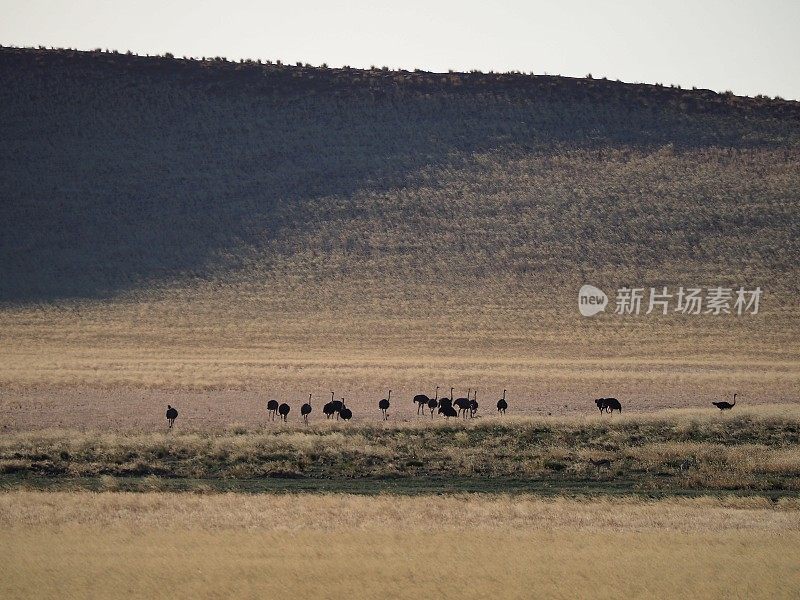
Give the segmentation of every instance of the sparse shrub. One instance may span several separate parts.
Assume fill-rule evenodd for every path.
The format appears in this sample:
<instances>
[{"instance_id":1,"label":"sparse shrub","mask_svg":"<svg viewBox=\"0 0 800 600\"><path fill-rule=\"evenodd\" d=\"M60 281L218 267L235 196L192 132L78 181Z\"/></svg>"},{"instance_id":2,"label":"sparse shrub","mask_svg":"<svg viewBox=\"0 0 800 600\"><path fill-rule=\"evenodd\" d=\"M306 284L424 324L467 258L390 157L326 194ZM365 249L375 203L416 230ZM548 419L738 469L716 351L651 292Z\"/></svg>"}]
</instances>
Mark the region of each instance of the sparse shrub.
<instances>
[{"instance_id":1,"label":"sparse shrub","mask_svg":"<svg viewBox=\"0 0 800 600\"><path fill-rule=\"evenodd\" d=\"M628 419L604 423L573 421L516 420L507 422L425 423L383 428L368 424L332 429L328 423L316 427L256 433L233 430L223 434L117 435L63 432L38 434L35 439L23 434L8 434L0 444L0 474L11 477L81 478L101 476L101 487L115 487L129 478L141 478L140 489L161 489L165 478L237 479L306 477L327 479L388 477L427 477L560 478L576 477L602 480L611 474L632 481L635 489L798 489L800 429L793 420L766 421L761 419L736 421L663 419ZM68 450L70 462L49 459ZM611 462L601 469L592 466L601 459ZM681 467L689 459L689 469Z\"/></svg>"}]
</instances>

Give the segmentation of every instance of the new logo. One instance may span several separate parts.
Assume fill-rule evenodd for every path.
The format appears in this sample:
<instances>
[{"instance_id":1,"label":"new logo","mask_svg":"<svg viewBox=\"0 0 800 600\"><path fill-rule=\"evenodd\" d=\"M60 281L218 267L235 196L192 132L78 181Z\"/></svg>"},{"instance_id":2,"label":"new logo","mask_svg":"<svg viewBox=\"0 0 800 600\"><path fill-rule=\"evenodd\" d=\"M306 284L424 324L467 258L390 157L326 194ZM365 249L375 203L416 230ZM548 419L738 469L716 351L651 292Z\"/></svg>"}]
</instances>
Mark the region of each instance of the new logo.
<instances>
[{"instance_id":1,"label":"new logo","mask_svg":"<svg viewBox=\"0 0 800 600\"><path fill-rule=\"evenodd\" d=\"M588 317L592 316L600 312L604 311L608 303L608 296L601 290L594 286L586 284L581 287L579 291L578 306L580 312L583 316Z\"/></svg>"}]
</instances>

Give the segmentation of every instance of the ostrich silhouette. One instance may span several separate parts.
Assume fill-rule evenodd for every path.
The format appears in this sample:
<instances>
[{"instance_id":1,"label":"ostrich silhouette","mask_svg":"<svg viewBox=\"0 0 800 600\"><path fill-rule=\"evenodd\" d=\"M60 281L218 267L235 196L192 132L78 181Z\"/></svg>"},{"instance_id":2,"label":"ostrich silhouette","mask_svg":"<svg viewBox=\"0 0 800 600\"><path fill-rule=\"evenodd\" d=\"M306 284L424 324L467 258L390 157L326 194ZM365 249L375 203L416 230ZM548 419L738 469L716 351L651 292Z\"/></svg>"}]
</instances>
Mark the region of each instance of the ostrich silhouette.
<instances>
[{"instance_id":1,"label":"ostrich silhouette","mask_svg":"<svg viewBox=\"0 0 800 600\"><path fill-rule=\"evenodd\" d=\"M427 406L430 411L431 418L434 419L434 412L439 405L438 394L439 386L437 386L435 396L433 399L428 399Z\"/></svg>"},{"instance_id":2,"label":"ostrich silhouette","mask_svg":"<svg viewBox=\"0 0 800 600\"><path fill-rule=\"evenodd\" d=\"M444 404L444 405L452 407L453 399L453 395L454 389L452 386L450 389L450 393L449 397L443 397L440 401L440 406Z\"/></svg>"},{"instance_id":3,"label":"ostrich silhouette","mask_svg":"<svg viewBox=\"0 0 800 600\"><path fill-rule=\"evenodd\" d=\"M383 414L383 420L388 420L388 410L390 406L390 402L391 394L392 390L388 390L388 397L379 401L379 408Z\"/></svg>"},{"instance_id":4,"label":"ostrich silhouette","mask_svg":"<svg viewBox=\"0 0 800 600\"><path fill-rule=\"evenodd\" d=\"M497 402L497 409L500 415L504 415L508 407L508 404L506 400L506 394L507 390L504 389L502 398Z\"/></svg>"},{"instance_id":5,"label":"ostrich silhouette","mask_svg":"<svg viewBox=\"0 0 800 600\"><path fill-rule=\"evenodd\" d=\"M469 409L471 418L475 418L479 405L477 401L477 390L474 390L474 396L470 403Z\"/></svg>"},{"instance_id":6,"label":"ostrich silhouette","mask_svg":"<svg viewBox=\"0 0 800 600\"><path fill-rule=\"evenodd\" d=\"M312 394L309 394L309 401L301 406L301 415L303 418L305 424L308 425L308 416L313 411L311 403L312 399Z\"/></svg>"},{"instance_id":7,"label":"ostrich silhouette","mask_svg":"<svg viewBox=\"0 0 800 600\"><path fill-rule=\"evenodd\" d=\"M722 411L731 410L735 406L736 402L737 393L734 393L733 398L733 403L728 403L730 402L724 401L712 402L712 404Z\"/></svg>"},{"instance_id":8,"label":"ostrich silhouette","mask_svg":"<svg viewBox=\"0 0 800 600\"><path fill-rule=\"evenodd\" d=\"M459 414L457 410L450 404L446 404L440 411L443 413L447 421L451 417L455 417L457 418Z\"/></svg>"},{"instance_id":9,"label":"ostrich silhouette","mask_svg":"<svg viewBox=\"0 0 800 600\"><path fill-rule=\"evenodd\" d=\"M461 397L455 400L454 400L453 404L458 407L458 413L463 415L463 418L466 418L470 405L471 388L469 387L467 397Z\"/></svg>"},{"instance_id":10,"label":"ostrich silhouette","mask_svg":"<svg viewBox=\"0 0 800 600\"><path fill-rule=\"evenodd\" d=\"M285 422L287 421L287 417L290 411L290 406L286 403L281 403L278 409L279 415L280 415L282 420Z\"/></svg>"},{"instance_id":11,"label":"ostrich silhouette","mask_svg":"<svg viewBox=\"0 0 800 600\"><path fill-rule=\"evenodd\" d=\"M328 420L333 415L335 411L333 397L334 399L334 393L332 390L331 395L332 396L331 400L324 405L322 410Z\"/></svg>"},{"instance_id":12,"label":"ostrich silhouette","mask_svg":"<svg viewBox=\"0 0 800 600\"><path fill-rule=\"evenodd\" d=\"M412 401L417 404L417 416L421 411L424 416L424 407L429 404L430 399L427 395L423 394L418 394L414 396ZM438 393L438 386L437 391Z\"/></svg>"},{"instance_id":13,"label":"ostrich silhouette","mask_svg":"<svg viewBox=\"0 0 800 600\"><path fill-rule=\"evenodd\" d=\"M268 414L272 421L274 421L275 416L277 413L279 406L278 400L269 400L267 404Z\"/></svg>"},{"instance_id":14,"label":"ostrich silhouette","mask_svg":"<svg viewBox=\"0 0 800 600\"><path fill-rule=\"evenodd\" d=\"M168 421L168 425L170 429L173 427L175 420L178 416L178 411L169 404L166 413L166 417Z\"/></svg>"},{"instance_id":15,"label":"ostrich silhouette","mask_svg":"<svg viewBox=\"0 0 800 600\"><path fill-rule=\"evenodd\" d=\"M452 408L452 399L451 401L453 390L455 388L450 388L450 398L444 397L439 400L439 404L438 413L443 415L449 419L449 412L456 410ZM457 417L457 411L456 414Z\"/></svg>"},{"instance_id":16,"label":"ostrich silhouette","mask_svg":"<svg viewBox=\"0 0 800 600\"><path fill-rule=\"evenodd\" d=\"M344 407L344 399L340 400L333 400L333 392L332 394L331 407L333 411L336 415L337 421L340 418L341 412Z\"/></svg>"},{"instance_id":17,"label":"ostrich silhouette","mask_svg":"<svg viewBox=\"0 0 800 600\"><path fill-rule=\"evenodd\" d=\"M352 417L352 411L346 407L344 397L341 400L341 409L338 411L343 421L349 421Z\"/></svg>"}]
</instances>

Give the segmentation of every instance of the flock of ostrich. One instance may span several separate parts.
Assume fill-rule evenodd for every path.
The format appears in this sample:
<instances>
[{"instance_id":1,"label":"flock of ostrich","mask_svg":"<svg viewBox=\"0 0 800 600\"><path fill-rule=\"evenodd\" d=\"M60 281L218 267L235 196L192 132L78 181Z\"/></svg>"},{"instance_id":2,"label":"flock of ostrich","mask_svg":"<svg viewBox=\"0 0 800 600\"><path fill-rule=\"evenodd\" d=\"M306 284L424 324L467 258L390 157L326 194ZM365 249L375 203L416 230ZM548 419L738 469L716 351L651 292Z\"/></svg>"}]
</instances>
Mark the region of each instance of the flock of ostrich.
<instances>
[{"instance_id":1,"label":"flock of ostrich","mask_svg":"<svg viewBox=\"0 0 800 600\"><path fill-rule=\"evenodd\" d=\"M475 418L479 407L477 400L477 390L469 389L466 397L453 398L454 388L450 388L450 397L439 398L439 387L437 385L434 398L423 394L414 395L413 401L417 406L417 415L424 414L426 409L430 411L430 415L432 419L437 414L442 414L447 420L451 417ZM353 416L353 412L345 405L345 398L335 399L335 392L331 391L331 400L324 405L322 411L327 420L335 417L338 420L349 421ZM281 403L273 399L267 402L267 408L269 419L274 421L276 416L283 422L287 422L292 407L287 403ZM389 419L388 411L391 405L391 398L392 390L389 390L386 398L379 400L378 405L384 421ZM313 395L309 394L308 401L301 406L300 412L303 421L307 426L309 422L309 416L313 410L312 401ZM502 396L496 403L498 413L504 415L509 405L506 399L507 390L503 390ZM166 415L169 428L173 427L178 414L177 410L169 404Z\"/></svg>"},{"instance_id":2,"label":"flock of ostrich","mask_svg":"<svg viewBox=\"0 0 800 600\"><path fill-rule=\"evenodd\" d=\"M434 397L430 397L424 394L418 394L413 397L413 401L417 406L417 416L425 415L425 410L429 411L432 420L438 413L447 419L452 418L475 418L479 407L477 400L477 390L469 389L466 397L454 398L454 388L450 387L450 396L439 397L440 386L437 385ZM322 411L327 420L335 417L338 420L349 421L353 416L351 409L347 408L344 397L338 400L335 399L335 392L331 391L331 400L323 405ZM277 415L282 422L287 422L291 407L288 403L281 403L273 399L267 402L268 417L273 421ZM615 398L599 398L594 401L601 413L613 414L615 409L621 414L623 405ZM378 406L384 421L388 420L392 390L389 390L386 398L379 400ZM312 403L313 394L309 394L308 401L301 406L300 411L303 422L308 426L310 414L313 410ZM496 408L499 415L504 415L509 406L506 397L507 390L503 389L502 397L496 402ZM179 412L168 404L166 416L170 430L174 425ZM729 410L736 406L736 392L733 396L733 404L726 401L717 401L711 403L722 411Z\"/></svg>"},{"instance_id":3,"label":"flock of ostrich","mask_svg":"<svg viewBox=\"0 0 800 600\"><path fill-rule=\"evenodd\" d=\"M423 414L428 408L432 419L437 411L447 419L453 417L474 418L478 410L477 391L470 388L466 397L454 398L454 388L450 388L450 397L439 398L439 387L438 385L433 399L422 393L414 396L413 401L417 405L417 415ZM323 406L322 411L327 420L333 418L349 421L353 415L352 411L345 405L345 398L335 400L335 392L331 391L331 400ZM276 400L269 400L267 406L270 420L274 420L277 415L285 423L292 408L286 403L280 403ZM382 399L378 402L378 408L381 412L383 420L388 420L392 390L389 390L386 398ZM301 406L300 411L304 423L308 425L308 418L313 409L312 404L312 394L309 394L309 400ZM504 414L508 406L505 398L507 390L503 390L503 397L497 402L497 409L500 414Z\"/></svg>"}]
</instances>

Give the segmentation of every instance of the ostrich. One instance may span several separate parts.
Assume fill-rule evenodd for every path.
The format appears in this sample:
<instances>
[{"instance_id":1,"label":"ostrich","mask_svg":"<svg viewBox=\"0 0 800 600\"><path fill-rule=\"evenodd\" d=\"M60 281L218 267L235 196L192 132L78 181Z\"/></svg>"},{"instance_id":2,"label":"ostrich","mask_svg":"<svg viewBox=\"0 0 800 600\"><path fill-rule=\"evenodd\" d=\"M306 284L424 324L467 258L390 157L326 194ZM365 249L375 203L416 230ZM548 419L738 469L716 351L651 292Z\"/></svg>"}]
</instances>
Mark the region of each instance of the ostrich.
<instances>
[{"instance_id":1,"label":"ostrich","mask_svg":"<svg viewBox=\"0 0 800 600\"><path fill-rule=\"evenodd\" d=\"M722 411L731 410L735 406L737 393L734 393L733 398L733 404L726 401L712 402L712 404Z\"/></svg>"},{"instance_id":2,"label":"ostrich","mask_svg":"<svg viewBox=\"0 0 800 600\"><path fill-rule=\"evenodd\" d=\"M500 414L504 415L508 407L508 404L506 400L506 392L508 391L504 389L502 398L497 402L497 409Z\"/></svg>"},{"instance_id":3,"label":"ostrich","mask_svg":"<svg viewBox=\"0 0 800 600\"><path fill-rule=\"evenodd\" d=\"M313 411L311 403L312 399L312 394L309 394L309 401L301 406L301 414L306 425L308 425L308 415Z\"/></svg>"},{"instance_id":4,"label":"ostrich","mask_svg":"<svg viewBox=\"0 0 800 600\"><path fill-rule=\"evenodd\" d=\"M467 397L461 397L453 401L458 408L458 412L462 414L465 419L470 406L471 387L470 389L469 387Z\"/></svg>"},{"instance_id":5,"label":"ostrich","mask_svg":"<svg viewBox=\"0 0 800 600\"><path fill-rule=\"evenodd\" d=\"M595 400L595 403L602 414L607 408L606 399L604 398L600 398Z\"/></svg>"},{"instance_id":6,"label":"ostrich","mask_svg":"<svg viewBox=\"0 0 800 600\"><path fill-rule=\"evenodd\" d=\"M413 397L413 402L418 404L417 411L418 416L421 411L424 415L424 406L429 405L430 399L427 395L423 394L418 394ZM437 385L437 395L438 393L438 387Z\"/></svg>"},{"instance_id":7,"label":"ostrich","mask_svg":"<svg viewBox=\"0 0 800 600\"><path fill-rule=\"evenodd\" d=\"M331 401L325 404L322 410L328 420L333 415L335 411L333 398L335 393L332 391L331 393L332 397Z\"/></svg>"},{"instance_id":8,"label":"ostrich","mask_svg":"<svg viewBox=\"0 0 800 600\"><path fill-rule=\"evenodd\" d=\"M336 413L337 417L337 421L339 419L341 412L344 407L344 399L340 400L334 400L334 392L330 392L332 393L331 407L332 411Z\"/></svg>"},{"instance_id":9,"label":"ostrich","mask_svg":"<svg viewBox=\"0 0 800 600\"><path fill-rule=\"evenodd\" d=\"M345 406L345 400L343 397L341 400L341 409L338 411L343 421L349 421L352 417L352 411Z\"/></svg>"},{"instance_id":10,"label":"ostrich","mask_svg":"<svg viewBox=\"0 0 800 600\"><path fill-rule=\"evenodd\" d=\"M438 405L439 404L438 399L438 394L439 386L437 386L436 391L435 398L428 400L427 405L428 409L430 410L430 414L432 419L434 418L434 412Z\"/></svg>"},{"instance_id":11,"label":"ostrich","mask_svg":"<svg viewBox=\"0 0 800 600\"><path fill-rule=\"evenodd\" d=\"M290 406L286 403L281 403L278 409L278 412L284 422L288 421L287 420L287 417L290 411Z\"/></svg>"},{"instance_id":12,"label":"ostrich","mask_svg":"<svg viewBox=\"0 0 800 600\"><path fill-rule=\"evenodd\" d=\"M178 416L178 411L169 404L166 413L166 417L168 421L169 429L173 427L175 420Z\"/></svg>"},{"instance_id":13,"label":"ostrich","mask_svg":"<svg viewBox=\"0 0 800 600\"><path fill-rule=\"evenodd\" d=\"M273 399L268 401L267 406L269 416L274 422L274 418L277 413L279 406L278 401Z\"/></svg>"},{"instance_id":14,"label":"ostrich","mask_svg":"<svg viewBox=\"0 0 800 600\"><path fill-rule=\"evenodd\" d=\"M388 410L390 406L391 390L388 391L388 397L379 401L379 408L383 414L383 420L388 420Z\"/></svg>"},{"instance_id":15,"label":"ostrich","mask_svg":"<svg viewBox=\"0 0 800 600\"><path fill-rule=\"evenodd\" d=\"M450 397L444 397L439 400L439 404L438 413L443 415L448 416L448 414L452 408L452 397L454 388L450 388Z\"/></svg>"},{"instance_id":16,"label":"ostrich","mask_svg":"<svg viewBox=\"0 0 800 600\"><path fill-rule=\"evenodd\" d=\"M469 408L470 412L470 418L474 418L477 412L479 406L477 400L477 390L474 390L474 396L473 398L470 402Z\"/></svg>"},{"instance_id":17,"label":"ostrich","mask_svg":"<svg viewBox=\"0 0 800 600\"><path fill-rule=\"evenodd\" d=\"M443 413L447 420L451 417L458 417L458 412L451 404L446 404L442 409L441 407L439 411Z\"/></svg>"},{"instance_id":18,"label":"ostrich","mask_svg":"<svg viewBox=\"0 0 800 600\"><path fill-rule=\"evenodd\" d=\"M613 410L617 410L621 413L622 409L621 404L616 398L604 398L605 405L609 413L613 414Z\"/></svg>"}]
</instances>

